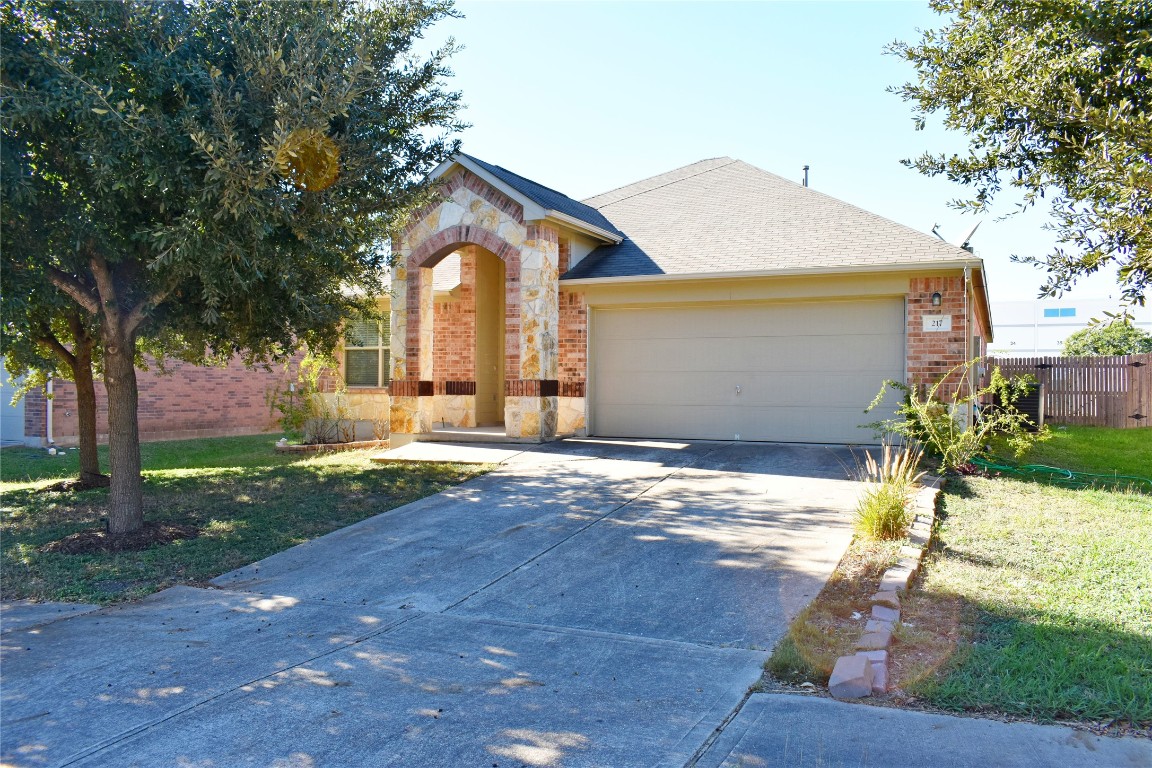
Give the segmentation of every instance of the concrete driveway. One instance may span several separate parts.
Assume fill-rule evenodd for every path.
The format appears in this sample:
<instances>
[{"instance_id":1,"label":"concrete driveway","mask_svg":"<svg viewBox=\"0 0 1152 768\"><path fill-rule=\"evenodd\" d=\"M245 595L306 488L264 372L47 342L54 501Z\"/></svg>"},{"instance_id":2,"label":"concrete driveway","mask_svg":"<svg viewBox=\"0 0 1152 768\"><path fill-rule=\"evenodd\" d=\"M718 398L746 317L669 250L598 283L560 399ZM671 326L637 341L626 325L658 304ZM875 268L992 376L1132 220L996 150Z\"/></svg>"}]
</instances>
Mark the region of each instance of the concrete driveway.
<instances>
[{"instance_id":1,"label":"concrete driveway","mask_svg":"<svg viewBox=\"0 0 1152 768\"><path fill-rule=\"evenodd\" d=\"M216 579L217 589L173 588L136 604L4 629L2 757L5 765L361 766L682 766L695 759L742 703L790 618L817 593L847 545L857 485L845 479L852 458L846 449L815 446L582 440L504 451L499 470L433 497L378 516Z\"/></svg>"}]
</instances>

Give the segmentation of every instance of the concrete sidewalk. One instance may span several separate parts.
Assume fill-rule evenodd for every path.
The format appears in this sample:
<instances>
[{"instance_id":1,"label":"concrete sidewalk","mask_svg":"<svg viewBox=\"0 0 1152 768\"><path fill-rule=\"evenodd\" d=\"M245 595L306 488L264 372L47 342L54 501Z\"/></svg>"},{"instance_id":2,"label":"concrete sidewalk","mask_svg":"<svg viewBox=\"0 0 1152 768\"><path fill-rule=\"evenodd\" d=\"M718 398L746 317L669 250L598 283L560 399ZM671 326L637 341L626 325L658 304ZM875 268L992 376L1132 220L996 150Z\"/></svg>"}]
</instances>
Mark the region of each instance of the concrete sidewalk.
<instances>
[{"instance_id":1,"label":"concrete sidewalk","mask_svg":"<svg viewBox=\"0 0 1152 768\"><path fill-rule=\"evenodd\" d=\"M749 768L753 766L787 766L791 768L923 768L988 768L1146 768L1152 765L1152 741L1135 738L1109 738L1066 727L1002 722L982 718L960 717L842 702L815 696L767 694L753 694L693 768Z\"/></svg>"}]
</instances>

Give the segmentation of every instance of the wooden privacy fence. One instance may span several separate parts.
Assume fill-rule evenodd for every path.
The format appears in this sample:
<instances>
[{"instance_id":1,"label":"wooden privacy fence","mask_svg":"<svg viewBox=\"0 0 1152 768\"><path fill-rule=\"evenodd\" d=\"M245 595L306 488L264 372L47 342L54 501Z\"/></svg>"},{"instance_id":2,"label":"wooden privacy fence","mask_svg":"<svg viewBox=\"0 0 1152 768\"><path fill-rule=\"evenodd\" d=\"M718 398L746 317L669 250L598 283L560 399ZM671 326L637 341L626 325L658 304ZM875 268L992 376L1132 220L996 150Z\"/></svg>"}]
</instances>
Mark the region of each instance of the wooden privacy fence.
<instances>
[{"instance_id":1,"label":"wooden privacy fence","mask_svg":"<svg viewBox=\"0 0 1152 768\"><path fill-rule=\"evenodd\" d=\"M1107 357L1044 357L1022 358L991 357L987 359L988 370L997 365L1005 376L1031 374L1040 382L1045 421L1061 424L1129 428L1152 426L1152 354Z\"/></svg>"}]
</instances>

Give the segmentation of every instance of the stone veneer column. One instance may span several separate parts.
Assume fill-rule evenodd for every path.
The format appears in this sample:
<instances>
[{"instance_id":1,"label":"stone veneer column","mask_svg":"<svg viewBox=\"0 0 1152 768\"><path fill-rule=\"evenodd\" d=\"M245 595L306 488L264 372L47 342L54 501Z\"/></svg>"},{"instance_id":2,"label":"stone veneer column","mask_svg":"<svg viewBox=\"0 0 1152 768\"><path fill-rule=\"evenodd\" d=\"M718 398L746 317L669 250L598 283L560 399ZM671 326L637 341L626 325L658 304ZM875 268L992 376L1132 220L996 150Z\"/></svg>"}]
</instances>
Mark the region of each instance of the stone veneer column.
<instances>
[{"instance_id":1,"label":"stone veneer column","mask_svg":"<svg viewBox=\"0 0 1152 768\"><path fill-rule=\"evenodd\" d=\"M392 375L390 405L390 431L397 435L410 435L431 432L433 423L433 313L432 268L414 268L402 257L393 271L393 299L391 317L391 338ZM407 248L401 248L398 255L407 257Z\"/></svg>"},{"instance_id":2,"label":"stone veneer column","mask_svg":"<svg viewBox=\"0 0 1152 768\"><path fill-rule=\"evenodd\" d=\"M533 224L527 227L527 236L520 250L520 287L519 380L507 382L505 417L506 433L509 437L534 438L544 441L554 439L557 431L559 288L559 251L557 230L543 225Z\"/></svg>"}]
</instances>

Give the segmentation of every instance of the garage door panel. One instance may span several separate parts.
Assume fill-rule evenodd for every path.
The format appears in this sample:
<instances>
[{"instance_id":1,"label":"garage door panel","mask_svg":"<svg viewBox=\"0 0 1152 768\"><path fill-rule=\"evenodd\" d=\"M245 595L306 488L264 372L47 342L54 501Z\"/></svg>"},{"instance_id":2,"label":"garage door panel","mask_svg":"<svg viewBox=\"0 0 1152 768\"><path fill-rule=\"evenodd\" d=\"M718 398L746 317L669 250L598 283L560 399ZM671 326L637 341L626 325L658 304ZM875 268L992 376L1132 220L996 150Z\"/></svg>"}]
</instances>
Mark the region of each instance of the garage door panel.
<instances>
[{"instance_id":1,"label":"garage door panel","mask_svg":"<svg viewBox=\"0 0 1152 768\"><path fill-rule=\"evenodd\" d=\"M781 373L772 375L760 373L749 378L748 383L741 386L740 404L746 406L787 406L796 408L819 407L831 407L854 408L861 411L870 403L880 389L884 376L876 374L826 374L820 377L802 373Z\"/></svg>"},{"instance_id":2,"label":"garage door panel","mask_svg":"<svg viewBox=\"0 0 1152 768\"><path fill-rule=\"evenodd\" d=\"M898 370L902 368L903 348L889 342L892 337L882 334L857 334L849 345L843 337L809 336L801 339L778 337L762 337L732 338L628 340L620 339L598 355L598 361L609 371L662 371L670 374L695 369L735 372L763 370L768 367L774 370L803 372L825 370L831 362L855 370Z\"/></svg>"},{"instance_id":3,"label":"garage door panel","mask_svg":"<svg viewBox=\"0 0 1152 768\"><path fill-rule=\"evenodd\" d=\"M875 443L871 430L859 426L877 420L872 414L862 414L862 408L830 407L825 409L830 417L814 422L804 410L793 408L748 408L740 433L740 440L796 442L853 443Z\"/></svg>"},{"instance_id":4,"label":"garage door panel","mask_svg":"<svg viewBox=\"0 0 1152 768\"><path fill-rule=\"evenodd\" d=\"M652 402L648 394L654 391L660 391L664 394L659 402L669 405L716 405L731 406L736 405L735 387L726 379L710 372L678 372L672 381L664 372L631 372L606 374L598 380L604 390L604 396L597 401L602 404L647 405Z\"/></svg>"},{"instance_id":5,"label":"garage door panel","mask_svg":"<svg viewBox=\"0 0 1152 768\"><path fill-rule=\"evenodd\" d=\"M887 378L902 379L904 364L904 308L900 298L851 302L794 302L723 306L695 305L627 310L593 310L591 347L593 352L590 387L591 428L596 435L724 439L740 439L827 442L871 442L871 434L855 426L889 415L862 413Z\"/></svg>"},{"instance_id":6,"label":"garage door panel","mask_svg":"<svg viewBox=\"0 0 1152 768\"><path fill-rule=\"evenodd\" d=\"M731 440L737 428L731 407L686 406L642 404L604 405L600 417L613 425L612 437L682 438L689 433L696 439Z\"/></svg>"}]
</instances>

